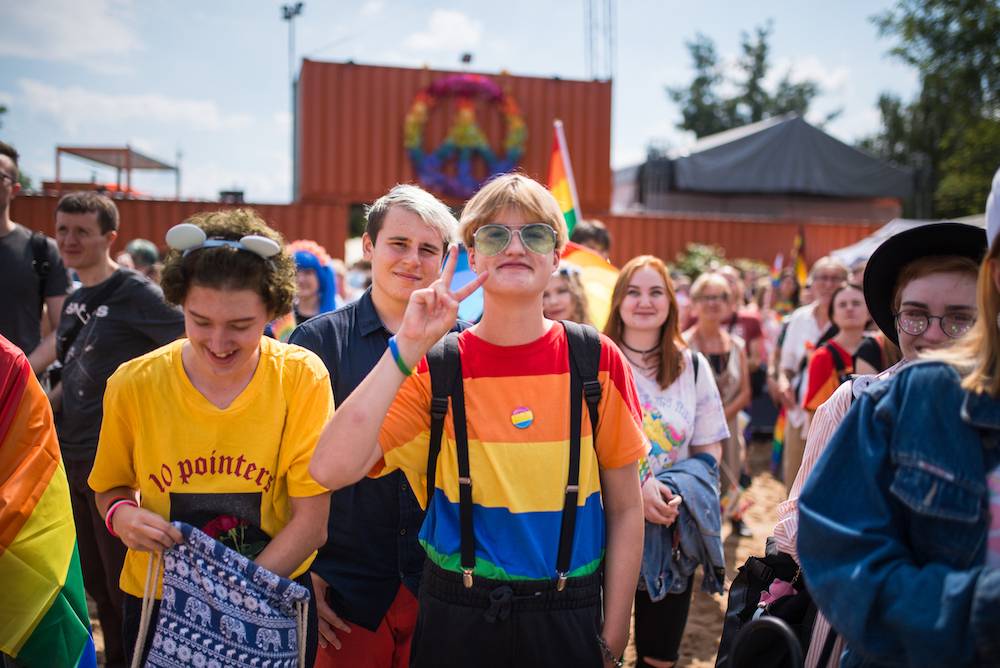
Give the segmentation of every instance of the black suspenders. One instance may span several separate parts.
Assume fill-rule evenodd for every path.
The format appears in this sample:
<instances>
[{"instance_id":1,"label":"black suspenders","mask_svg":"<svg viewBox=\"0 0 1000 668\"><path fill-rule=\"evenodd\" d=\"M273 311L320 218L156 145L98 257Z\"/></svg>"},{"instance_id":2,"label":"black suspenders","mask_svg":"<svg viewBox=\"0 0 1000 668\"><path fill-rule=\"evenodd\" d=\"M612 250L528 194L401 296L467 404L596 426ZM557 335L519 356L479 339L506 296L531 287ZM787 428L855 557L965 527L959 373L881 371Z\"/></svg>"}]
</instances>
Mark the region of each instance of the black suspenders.
<instances>
[{"instance_id":1,"label":"black suspenders","mask_svg":"<svg viewBox=\"0 0 1000 668\"><path fill-rule=\"evenodd\" d=\"M470 470L463 380L456 332L448 335L428 353L432 390L430 438L428 452L426 486L428 510L435 491L436 465L444 434L444 423L450 397L455 431L459 489L460 555L464 587L472 587L475 562L475 541L473 523L472 484ZM570 352L570 432L569 465L556 565L556 587L560 592L564 589L570 565L576 520L579 489L582 405L586 400L592 429L592 438L596 438L601 387L597 377L601 348L599 336L593 328L564 321Z\"/></svg>"}]
</instances>

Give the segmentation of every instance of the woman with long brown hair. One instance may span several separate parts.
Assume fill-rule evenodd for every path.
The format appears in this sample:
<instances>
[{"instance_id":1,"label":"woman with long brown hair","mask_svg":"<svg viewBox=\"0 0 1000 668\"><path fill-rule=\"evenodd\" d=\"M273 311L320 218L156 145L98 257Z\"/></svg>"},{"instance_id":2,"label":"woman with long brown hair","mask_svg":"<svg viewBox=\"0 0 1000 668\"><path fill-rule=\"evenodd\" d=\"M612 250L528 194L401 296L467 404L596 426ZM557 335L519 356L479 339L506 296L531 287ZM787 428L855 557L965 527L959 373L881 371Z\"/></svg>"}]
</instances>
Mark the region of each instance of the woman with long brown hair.
<instances>
[{"instance_id":1,"label":"woman with long brown hair","mask_svg":"<svg viewBox=\"0 0 1000 668\"><path fill-rule=\"evenodd\" d=\"M612 294L611 312L604 331L621 349L632 368L643 412L643 428L652 445L648 461L654 475L644 484L644 513L649 524L673 527L684 504L693 515L699 511L712 512L718 521L719 503L717 488L721 441L729 436L721 400L711 370L704 358L689 351L680 334L677 300L666 266L658 258L646 255L634 258L622 268ZM648 524L642 574L635 602L635 636L639 665L667 668L676 662L691 599L691 575L685 572L679 578L673 562L666 571L648 555L661 547L669 557L669 546L650 546L650 535L658 535ZM710 498L677 498L660 474L690 459L698 459L703 470L711 473L716 485Z\"/></svg>"}]
</instances>

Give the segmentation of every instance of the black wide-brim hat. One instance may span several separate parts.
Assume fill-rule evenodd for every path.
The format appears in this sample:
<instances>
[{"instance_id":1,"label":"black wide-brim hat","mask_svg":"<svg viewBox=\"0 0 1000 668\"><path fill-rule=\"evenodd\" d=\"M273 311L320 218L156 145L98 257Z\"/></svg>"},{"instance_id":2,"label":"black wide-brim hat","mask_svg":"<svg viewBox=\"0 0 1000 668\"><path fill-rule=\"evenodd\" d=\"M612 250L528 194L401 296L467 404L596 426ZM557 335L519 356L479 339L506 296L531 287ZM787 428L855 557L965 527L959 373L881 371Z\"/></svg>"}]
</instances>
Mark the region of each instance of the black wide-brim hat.
<instances>
[{"instance_id":1,"label":"black wide-brim hat","mask_svg":"<svg viewBox=\"0 0 1000 668\"><path fill-rule=\"evenodd\" d=\"M955 256L968 257L977 263L981 261L987 249L986 232L980 227L956 222L943 222L919 226L896 234L889 238L872 253L865 268L863 290L870 315L885 336L898 346L898 338L893 310L893 297L899 275L904 267L914 260L936 256Z\"/></svg>"}]
</instances>

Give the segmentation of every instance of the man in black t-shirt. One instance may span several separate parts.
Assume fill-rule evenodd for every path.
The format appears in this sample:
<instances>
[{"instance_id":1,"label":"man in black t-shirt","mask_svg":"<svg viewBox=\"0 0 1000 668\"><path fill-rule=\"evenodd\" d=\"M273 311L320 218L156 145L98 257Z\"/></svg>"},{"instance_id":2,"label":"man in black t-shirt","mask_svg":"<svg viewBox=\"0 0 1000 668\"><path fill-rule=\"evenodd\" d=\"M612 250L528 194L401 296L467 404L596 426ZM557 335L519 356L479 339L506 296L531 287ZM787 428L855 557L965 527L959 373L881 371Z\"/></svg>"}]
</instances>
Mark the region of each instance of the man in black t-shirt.
<instances>
[{"instance_id":1,"label":"man in black t-shirt","mask_svg":"<svg viewBox=\"0 0 1000 668\"><path fill-rule=\"evenodd\" d=\"M106 666L126 665L120 630L122 597L118 582L126 547L107 531L87 482L94 462L103 414L103 397L107 380L121 364L172 341L183 334L183 316L180 310L165 303L160 288L135 271L121 267L111 259L110 248L117 236L118 212L112 200L93 192L73 192L61 198L56 210L56 240L65 265L76 271L82 284L64 303L58 329L57 352L61 367L61 382L50 394L55 406L56 427L69 483L85 587L97 604L105 638Z\"/></svg>"},{"instance_id":2,"label":"man in black t-shirt","mask_svg":"<svg viewBox=\"0 0 1000 668\"><path fill-rule=\"evenodd\" d=\"M53 240L12 221L10 215L11 202L20 190L17 150L5 143L0 141L0 332L27 355L33 371L38 374L55 360L55 330L69 285L68 277ZM48 307L48 322L53 332L43 338L41 334L42 304Z\"/></svg>"}]
</instances>

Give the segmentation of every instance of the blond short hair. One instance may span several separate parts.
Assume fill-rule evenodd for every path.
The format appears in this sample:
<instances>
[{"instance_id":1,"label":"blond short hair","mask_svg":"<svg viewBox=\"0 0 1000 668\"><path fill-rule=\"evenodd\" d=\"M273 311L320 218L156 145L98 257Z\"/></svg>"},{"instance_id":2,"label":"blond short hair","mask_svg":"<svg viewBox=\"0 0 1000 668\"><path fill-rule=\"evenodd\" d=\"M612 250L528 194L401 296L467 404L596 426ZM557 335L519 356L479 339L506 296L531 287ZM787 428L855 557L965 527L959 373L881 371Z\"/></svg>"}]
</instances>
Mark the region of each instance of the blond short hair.
<instances>
[{"instance_id":1,"label":"blond short hair","mask_svg":"<svg viewBox=\"0 0 1000 668\"><path fill-rule=\"evenodd\" d=\"M716 287L722 290L727 300L731 299L732 295L732 291L729 283L723 275L719 273L707 272L698 276L689 289L689 293L692 298L700 298L707 287Z\"/></svg>"},{"instance_id":2,"label":"blond short hair","mask_svg":"<svg viewBox=\"0 0 1000 668\"><path fill-rule=\"evenodd\" d=\"M420 217L424 223L433 228L440 234L445 248L454 240L457 222L448 207L430 193L417 186L406 184L397 184L386 194L379 198L370 206L366 208L366 224L365 231L374 244L391 207L399 207Z\"/></svg>"},{"instance_id":3,"label":"blond short hair","mask_svg":"<svg viewBox=\"0 0 1000 668\"><path fill-rule=\"evenodd\" d=\"M518 173L510 173L496 177L484 185L469 201L462 212L459 224L459 230L462 240L468 248L473 248L473 238L476 231L484 225L492 222L504 209L511 208L516 209L533 222L540 222L550 225L557 233L557 250L562 251L568 240L568 233L561 209L549 190L539 183L528 177Z\"/></svg>"}]
</instances>

